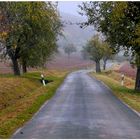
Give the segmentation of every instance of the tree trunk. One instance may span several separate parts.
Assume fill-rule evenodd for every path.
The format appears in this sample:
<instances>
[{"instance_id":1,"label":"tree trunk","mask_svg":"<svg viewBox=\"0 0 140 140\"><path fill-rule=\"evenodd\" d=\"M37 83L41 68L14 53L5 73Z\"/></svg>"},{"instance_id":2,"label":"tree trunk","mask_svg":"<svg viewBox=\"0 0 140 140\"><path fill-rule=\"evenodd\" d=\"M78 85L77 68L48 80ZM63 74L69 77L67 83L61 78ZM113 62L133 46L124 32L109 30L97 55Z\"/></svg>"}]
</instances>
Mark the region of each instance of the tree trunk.
<instances>
[{"instance_id":1,"label":"tree trunk","mask_svg":"<svg viewBox=\"0 0 140 140\"><path fill-rule=\"evenodd\" d=\"M27 71L27 66L25 61L23 61L22 64L22 69L23 73L26 73Z\"/></svg>"},{"instance_id":2,"label":"tree trunk","mask_svg":"<svg viewBox=\"0 0 140 140\"><path fill-rule=\"evenodd\" d=\"M100 65L100 61L96 62L96 73L101 72Z\"/></svg>"},{"instance_id":3,"label":"tree trunk","mask_svg":"<svg viewBox=\"0 0 140 140\"><path fill-rule=\"evenodd\" d=\"M138 66L137 69L136 82L135 86L135 90L140 92L140 66Z\"/></svg>"},{"instance_id":4,"label":"tree trunk","mask_svg":"<svg viewBox=\"0 0 140 140\"><path fill-rule=\"evenodd\" d=\"M14 59L12 59L13 67L14 75L20 75L20 71L19 66L17 59L12 58Z\"/></svg>"},{"instance_id":5,"label":"tree trunk","mask_svg":"<svg viewBox=\"0 0 140 140\"><path fill-rule=\"evenodd\" d=\"M107 60L102 61L104 62L103 65L103 70L106 70L106 66Z\"/></svg>"}]
</instances>

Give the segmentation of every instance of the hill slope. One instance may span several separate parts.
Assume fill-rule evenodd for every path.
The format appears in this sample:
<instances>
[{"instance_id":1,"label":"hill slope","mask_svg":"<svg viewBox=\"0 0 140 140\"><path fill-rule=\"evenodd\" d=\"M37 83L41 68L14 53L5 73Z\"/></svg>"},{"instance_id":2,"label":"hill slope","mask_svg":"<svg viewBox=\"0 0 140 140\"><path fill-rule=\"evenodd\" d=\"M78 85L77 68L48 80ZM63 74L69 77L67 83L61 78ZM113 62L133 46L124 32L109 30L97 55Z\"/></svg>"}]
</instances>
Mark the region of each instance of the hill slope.
<instances>
[{"instance_id":1,"label":"hill slope","mask_svg":"<svg viewBox=\"0 0 140 140\"><path fill-rule=\"evenodd\" d=\"M65 37L66 38L60 37L58 43L60 47L62 47L68 43L73 43L76 47L77 49L81 49L81 47L85 44L87 40L91 38L94 34L95 32L93 28L94 27L89 27L82 29L84 28L80 28L80 25L75 24L77 23L81 23L83 22L83 18L81 16L81 18L77 16L72 15L65 13L61 13L61 19L64 23L63 33Z\"/></svg>"}]
</instances>

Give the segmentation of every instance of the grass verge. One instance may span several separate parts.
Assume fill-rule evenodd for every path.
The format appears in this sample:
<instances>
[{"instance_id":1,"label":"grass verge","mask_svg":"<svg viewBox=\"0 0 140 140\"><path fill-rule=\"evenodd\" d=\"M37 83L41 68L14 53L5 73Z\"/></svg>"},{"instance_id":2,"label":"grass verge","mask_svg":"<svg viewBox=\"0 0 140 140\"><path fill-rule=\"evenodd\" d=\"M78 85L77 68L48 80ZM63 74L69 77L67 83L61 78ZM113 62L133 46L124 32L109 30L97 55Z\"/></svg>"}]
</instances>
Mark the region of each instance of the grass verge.
<instances>
[{"instance_id":1,"label":"grass verge","mask_svg":"<svg viewBox=\"0 0 140 140\"><path fill-rule=\"evenodd\" d=\"M40 73L42 72L33 72L25 74L24 75L20 77L11 76L1 76L0 79L0 138L9 138L16 129L20 127L32 117L38 110L45 101L50 99L54 94L56 90L63 81L68 72L64 71L51 71L53 70L44 72L48 80L53 80L53 82L48 83L45 87L41 84L39 80L40 78Z\"/></svg>"},{"instance_id":2,"label":"grass verge","mask_svg":"<svg viewBox=\"0 0 140 140\"><path fill-rule=\"evenodd\" d=\"M119 98L119 99L123 101L131 107L137 111L140 112L140 93L134 91L134 85L135 81L130 78L125 76L125 87L121 86L120 81L120 74L115 72L109 71L111 72L105 72L97 74L98 73L90 73L90 75L91 75L98 79L99 80L103 81L108 87L110 87L113 92L113 94Z\"/></svg>"}]
</instances>

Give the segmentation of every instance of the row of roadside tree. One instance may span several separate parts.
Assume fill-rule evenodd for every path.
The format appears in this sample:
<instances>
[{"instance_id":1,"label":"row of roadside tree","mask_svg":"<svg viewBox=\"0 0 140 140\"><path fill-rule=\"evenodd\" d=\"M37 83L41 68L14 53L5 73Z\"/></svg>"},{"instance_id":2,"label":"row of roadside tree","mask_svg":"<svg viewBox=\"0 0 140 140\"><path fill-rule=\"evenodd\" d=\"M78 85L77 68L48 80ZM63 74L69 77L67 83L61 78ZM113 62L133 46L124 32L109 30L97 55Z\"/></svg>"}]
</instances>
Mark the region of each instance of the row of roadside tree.
<instances>
[{"instance_id":1,"label":"row of roadside tree","mask_svg":"<svg viewBox=\"0 0 140 140\"><path fill-rule=\"evenodd\" d=\"M131 63L135 64L137 68L136 82L135 86L135 90L140 91L140 6L139 2L121 2L111 1L105 2L98 1L100 2L83 2L83 4L79 6L81 10L80 14L87 17L87 21L81 24L83 25L80 26L94 26L94 28L104 36L106 42L108 42L113 50L113 52L119 52L120 48L122 48L125 50L125 54L130 55L131 57ZM90 46L90 45L92 41L90 41L88 46Z\"/></svg>"},{"instance_id":2,"label":"row of roadside tree","mask_svg":"<svg viewBox=\"0 0 140 140\"><path fill-rule=\"evenodd\" d=\"M108 42L102 40L98 34L94 36L88 41L87 42L85 46L83 46L82 54L85 59L89 59L95 62L96 66L96 72L101 72L100 63L101 60L103 60L103 67L104 71L106 69L106 65L108 60L113 58L114 53L112 48L110 46Z\"/></svg>"},{"instance_id":3,"label":"row of roadside tree","mask_svg":"<svg viewBox=\"0 0 140 140\"><path fill-rule=\"evenodd\" d=\"M0 50L3 58L8 57L11 61L13 66L13 70L15 75L20 75L20 71L19 64L22 65L23 72L27 72L27 67L36 67L44 65L44 64L53 52L54 53L57 49L57 38L58 34L61 34L61 27L62 27L59 16L57 10L57 3L45 2L0 2Z\"/></svg>"}]
</instances>

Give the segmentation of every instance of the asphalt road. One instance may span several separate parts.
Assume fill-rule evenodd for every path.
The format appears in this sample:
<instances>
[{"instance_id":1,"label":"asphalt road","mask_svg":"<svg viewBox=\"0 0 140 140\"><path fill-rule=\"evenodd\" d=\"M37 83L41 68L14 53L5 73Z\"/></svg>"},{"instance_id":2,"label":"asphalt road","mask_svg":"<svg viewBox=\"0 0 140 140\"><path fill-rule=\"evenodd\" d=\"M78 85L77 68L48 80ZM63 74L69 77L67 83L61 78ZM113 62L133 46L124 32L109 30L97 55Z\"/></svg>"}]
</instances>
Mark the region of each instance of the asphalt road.
<instances>
[{"instance_id":1,"label":"asphalt road","mask_svg":"<svg viewBox=\"0 0 140 140\"><path fill-rule=\"evenodd\" d=\"M86 71L78 71L72 73L68 75L64 82L61 86L57 91L55 95L51 100L44 104L38 113L26 124L13 135L12 138L17 138L21 139L26 138L30 139L31 138L36 138L40 139L44 138L48 139L49 138L62 138L60 139L75 138L105 138L109 139L110 138L140 138L140 117L135 113L131 110L113 95L109 89L103 84L95 79L87 75Z\"/></svg>"}]
</instances>

